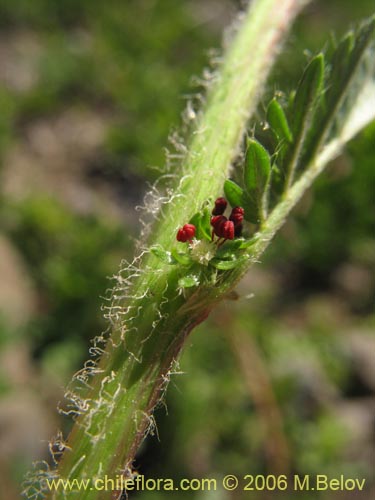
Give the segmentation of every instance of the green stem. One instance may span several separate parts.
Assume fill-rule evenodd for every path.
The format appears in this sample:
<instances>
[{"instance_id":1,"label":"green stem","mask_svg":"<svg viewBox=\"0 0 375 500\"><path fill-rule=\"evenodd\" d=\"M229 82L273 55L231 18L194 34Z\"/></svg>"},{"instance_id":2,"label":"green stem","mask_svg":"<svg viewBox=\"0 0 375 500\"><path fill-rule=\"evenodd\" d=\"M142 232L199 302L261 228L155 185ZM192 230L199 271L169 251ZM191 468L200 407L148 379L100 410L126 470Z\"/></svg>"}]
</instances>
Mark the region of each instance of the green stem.
<instances>
[{"instance_id":1,"label":"green stem","mask_svg":"<svg viewBox=\"0 0 375 500\"><path fill-rule=\"evenodd\" d=\"M120 473L130 473L133 459L141 441L152 423L152 412L166 386L185 339L191 329L204 320L228 288L235 286L230 272L220 272L214 276L204 275L202 285L189 292L180 293L178 283L181 273L180 267L164 265L146 250L119 279L109 310L112 331L105 347L98 347L101 354L99 363L88 366L77 375L70 388L76 421L58 468L59 478L102 478L106 475L113 478ZM169 202L164 208L159 222L154 224L149 244L157 244L167 249L175 245L176 228L186 222L207 200L220 194L232 161L237 152L249 117L256 105L267 76L290 24L305 2L301 0L259 0L253 1L225 55L223 64L208 95L204 113L198 118L181 176ZM66 491L61 488L51 494L52 499L75 498L90 500L114 498L110 492L90 490Z\"/></svg>"},{"instance_id":2,"label":"green stem","mask_svg":"<svg viewBox=\"0 0 375 500\"><path fill-rule=\"evenodd\" d=\"M228 177L231 164L239 148L246 124L254 111L264 87L267 76L276 56L281 48L281 44L290 24L298 12L309 0L259 0L251 2L251 7L247 13L235 38L224 56L224 63L215 80L215 84L208 96L205 112L198 118L184 166L185 179L178 189L182 196L175 196L173 203L169 203L154 241L169 249L174 242L176 228L198 211L207 200L221 194L224 182Z\"/></svg>"}]
</instances>

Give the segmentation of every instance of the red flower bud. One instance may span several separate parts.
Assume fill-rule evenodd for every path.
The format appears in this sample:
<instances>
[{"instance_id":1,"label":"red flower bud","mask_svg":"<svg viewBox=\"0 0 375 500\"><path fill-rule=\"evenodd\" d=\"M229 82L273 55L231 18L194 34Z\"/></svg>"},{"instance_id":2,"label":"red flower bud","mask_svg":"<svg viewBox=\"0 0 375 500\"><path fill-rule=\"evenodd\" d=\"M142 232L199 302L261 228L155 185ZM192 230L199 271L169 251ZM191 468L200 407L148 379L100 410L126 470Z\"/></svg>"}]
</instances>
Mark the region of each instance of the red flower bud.
<instances>
[{"instance_id":1,"label":"red flower bud","mask_svg":"<svg viewBox=\"0 0 375 500\"><path fill-rule=\"evenodd\" d=\"M221 236L226 239L234 239L235 234L235 230L234 223L231 221L227 221L223 223L221 227Z\"/></svg>"},{"instance_id":2,"label":"red flower bud","mask_svg":"<svg viewBox=\"0 0 375 500\"><path fill-rule=\"evenodd\" d=\"M187 236L185 232L182 228L180 228L177 233L176 237L177 241L182 242L186 242L188 240Z\"/></svg>"},{"instance_id":3,"label":"red flower bud","mask_svg":"<svg viewBox=\"0 0 375 500\"><path fill-rule=\"evenodd\" d=\"M183 227L178 230L176 237L177 241L181 242L185 242L193 240L192 239L195 235L196 229L194 225L190 224L185 224Z\"/></svg>"},{"instance_id":4,"label":"red flower bud","mask_svg":"<svg viewBox=\"0 0 375 500\"><path fill-rule=\"evenodd\" d=\"M227 202L225 198L222 197L218 197L215 202L215 206L213 210L212 211L212 215L216 216L218 215L222 215L224 212L227 206Z\"/></svg>"},{"instance_id":5,"label":"red flower bud","mask_svg":"<svg viewBox=\"0 0 375 500\"><path fill-rule=\"evenodd\" d=\"M220 238L229 239L234 239L235 227L233 221L229 221L226 217L222 215L218 215L211 218L211 224L213 227L213 233Z\"/></svg>"},{"instance_id":6,"label":"red flower bud","mask_svg":"<svg viewBox=\"0 0 375 500\"><path fill-rule=\"evenodd\" d=\"M233 221L235 225L235 226L242 223L244 216L244 209L241 207L234 207L230 215L229 220Z\"/></svg>"},{"instance_id":7,"label":"red flower bud","mask_svg":"<svg viewBox=\"0 0 375 500\"><path fill-rule=\"evenodd\" d=\"M228 220L227 219L225 216L221 215L217 215L212 217L210 222L211 224L214 228L218 226L222 223Z\"/></svg>"},{"instance_id":8,"label":"red flower bud","mask_svg":"<svg viewBox=\"0 0 375 500\"><path fill-rule=\"evenodd\" d=\"M211 225L213 226L212 239L213 240L214 239L214 235L218 236L219 238L222 237L222 233L221 228L226 221L227 223L227 219L225 216L221 215L218 215L211 217Z\"/></svg>"},{"instance_id":9,"label":"red flower bud","mask_svg":"<svg viewBox=\"0 0 375 500\"><path fill-rule=\"evenodd\" d=\"M192 224L185 224L183 227L183 229L188 237L189 241L190 240L195 236L196 231L196 227Z\"/></svg>"}]
</instances>

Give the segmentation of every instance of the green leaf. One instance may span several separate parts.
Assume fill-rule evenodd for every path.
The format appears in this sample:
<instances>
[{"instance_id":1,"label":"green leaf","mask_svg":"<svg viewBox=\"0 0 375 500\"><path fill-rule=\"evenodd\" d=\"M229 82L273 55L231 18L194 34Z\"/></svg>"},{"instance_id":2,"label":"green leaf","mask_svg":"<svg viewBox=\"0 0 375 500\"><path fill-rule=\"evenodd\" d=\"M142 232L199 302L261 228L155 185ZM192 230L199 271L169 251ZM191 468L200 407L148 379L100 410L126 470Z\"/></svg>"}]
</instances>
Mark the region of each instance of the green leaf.
<instances>
[{"instance_id":1,"label":"green leaf","mask_svg":"<svg viewBox=\"0 0 375 500\"><path fill-rule=\"evenodd\" d=\"M151 247L150 252L154 255L161 261L166 264L175 264L171 256L171 252L169 252L165 250L160 246L153 246L155 247Z\"/></svg>"},{"instance_id":2,"label":"green leaf","mask_svg":"<svg viewBox=\"0 0 375 500\"><path fill-rule=\"evenodd\" d=\"M172 257L176 260L175 261L181 264L186 266L191 264L194 262L191 258L189 254L184 252L179 252L176 248L172 248L171 253Z\"/></svg>"},{"instance_id":3,"label":"green leaf","mask_svg":"<svg viewBox=\"0 0 375 500\"><path fill-rule=\"evenodd\" d=\"M233 256L236 251L240 248L241 248L242 243L245 241L244 238L236 238L232 240L227 240L223 246L219 247L216 253L216 256L220 258L227 258Z\"/></svg>"},{"instance_id":4,"label":"green leaf","mask_svg":"<svg viewBox=\"0 0 375 500\"><path fill-rule=\"evenodd\" d=\"M366 78L374 83L375 78L374 71L374 50L368 50L370 44L374 42L375 18L372 18L369 22L365 23L356 35L352 32L346 35L338 45L336 50L332 57L331 70L328 76L329 80L329 84L325 99L325 107L318 120L315 127L317 136L322 138L318 144L321 144L326 137L334 121L336 121L337 129L341 129L345 121L345 115L348 115L347 110L356 102L359 92L363 89ZM370 63L367 68L364 59L369 59ZM369 101L369 106L373 106Z\"/></svg>"},{"instance_id":5,"label":"green leaf","mask_svg":"<svg viewBox=\"0 0 375 500\"><path fill-rule=\"evenodd\" d=\"M294 180L296 170L301 166L305 166L301 159L304 149L305 143L309 135L311 136L311 124L322 100L323 93L324 73L324 55L321 53L311 59L304 71L295 93L294 98L291 97L292 130L294 141L285 156L285 162L281 168L285 173L285 192L289 189Z\"/></svg>"},{"instance_id":6,"label":"green leaf","mask_svg":"<svg viewBox=\"0 0 375 500\"><path fill-rule=\"evenodd\" d=\"M271 170L271 165L270 156L266 149L257 141L253 139L248 139L246 157L244 171L244 186L246 192L252 194L256 192L261 195L264 191L268 182Z\"/></svg>"},{"instance_id":7,"label":"green leaf","mask_svg":"<svg viewBox=\"0 0 375 500\"><path fill-rule=\"evenodd\" d=\"M242 241L241 246L240 244L240 249L245 249L249 248L254 245L258 240L259 242L259 233L257 233L250 239Z\"/></svg>"},{"instance_id":8,"label":"green leaf","mask_svg":"<svg viewBox=\"0 0 375 500\"><path fill-rule=\"evenodd\" d=\"M271 101L268 106L267 113L267 120L269 124L273 130L279 140L284 140L291 143L293 139L285 113L282 107L278 101L274 97Z\"/></svg>"},{"instance_id":9,"label":"green leaf","mask_svg":"<svg viewBox=\"0 0 375 500\"><path fill-rule=\"evenodd\" d=\"M233 181L229 180L226 180L224 184L224 192L227 199L232 207L241 206L242 206L242 201L243 189L237 184Z\"/></svg>"},{"instance_id":10,"label":"green leaf","mask_svg":"<svg viewBox=\"0 0 375 500\"><path fill-rule=\"evenodd\" d=\"M209 240L207 241L211 241L211 226L210 222L211 218L211 211L207 208L205 208L202 213L202 215L200 223L200 233L202 234L202 238Z\"/></svg>"},{"instance_id":11,"label":"green leaf","mask_svg":"<svg viewBox=\"0 0 375 500\"><path fill-rule=\"evenodd\" d=\"M375 83L375 62L374 45L375 17L373 17L364 23L357 32L349 32L337 45L332 53L331 49L328 64L326 89L318 112L314 118L309 135L307 143L304 147L304 154L301 160L301 165L306 164L330 141L337 141L346 127L345 135L355 135L355 129L362 120L359 116L370 115L374 106L371 102L371 98L373 99ZM352 119L355 110L359 111L357 119ZM348 134L349 129L354 130Z\"/></svg>"},{"instance_id":12,"label":"green leaf","mask_svg":"<svg viewBox=\"0 0 375 500\"><path fill-rule=\"evenodd\" d=\"M246 192L244 192L242 200L242 206L245 212L244 217L246 220L254 224L257 224L261 222L260 205L258 202L258 198Z\"/></svg>"},{"instance_id":13,"label":"green leaf","mask_svg":"<svg viewBox=\"0 0 375 500\"><path fill-rule=\"evenodd\" d=\"M321 53L311 59L304 72L298 86L293 104L293 135L298 138L303 138L311 120L317 100L321 97L324 78L324 55Z\"/></svg>"},{"instance_id":14,"label":"green leaf","mask_svg":"<svg viewBox=\"0 0 375 500\"><path fill-rule=\"evenodd\" d=\"M330 79L333 81L338 82L342 81L347 75L349 66L351 54L353 50L355 42L354 33L350 32L340 41L335 51L332 56L331 67ZM340 85L339 87L328 91L329 93L334 92L340 91Z\"/></svg>"},{"instance_id":15,"label":"green leaf","mask_svg":"<svg viewBox=\"0 0 375 500\"><path fill-rule=\"evenodd\" d=\"M179 288L187 288L194 287L199 285L199 280L197 276L195 275L189 275L184 277L183 277L178 280L178 284Z\"/></svg>"},{"instance_id":16,"label":"green leaf","mask_svg":"<svg viewBox=\"0 0 375 500\"><path fill-rule=\"evenodd\" d=\"M249 139L247 143L247 149L244 170L244 183L245 191L242 198L243 207L245 210L245 217L252 222L257 223L265 218L264 199L270 178L271 168L271 162L269 153L260 143L253 139Z\"/></svg>"},{"instance_id":17,"label":"green leaf","mask_svg":"<svg viewBox=\"0 0 375 500\"><path fill-rule=\"evenodd\" d=\"M196 212L190 220L189 223L195 225L196 229L196 239L202 239L204 238L210 241L211 239L210 215L209 208L205 208L200 212Z\"/></svg>"},{"instance_id":18,"label":"green leaf","mask_svg":"<svg viewBox=\"0 0 375 500\"><path fill-rule=\"evenodd\" d=\"M212 264L216 269L223 270L230 270L236 268L247 260L247 258L238 258L240 259L228 260L218 260L214 259L209 263Z\"/></svg>"}]
</instances>

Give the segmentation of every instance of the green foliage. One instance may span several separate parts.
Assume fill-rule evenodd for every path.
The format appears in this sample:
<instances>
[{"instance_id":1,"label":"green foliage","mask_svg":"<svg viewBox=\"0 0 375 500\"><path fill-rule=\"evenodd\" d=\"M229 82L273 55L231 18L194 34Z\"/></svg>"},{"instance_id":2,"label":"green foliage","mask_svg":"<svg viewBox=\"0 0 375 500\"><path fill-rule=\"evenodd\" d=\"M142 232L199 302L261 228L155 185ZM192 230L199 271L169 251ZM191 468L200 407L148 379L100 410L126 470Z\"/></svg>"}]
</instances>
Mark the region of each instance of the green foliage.
<instances>
[{"instance_id":1,"label":"green foliage","mask_svg":"<svg viewBox=\"0 0 375 500\"><path fill-rule=\"evenodd\" d=\"M162 247L158 246L157 246L150 248L151 253L155 255L160 261L166 264L173 264L177 262L172 259L172 256L170 252L165 251Z\"/></svg>"},{"instance_id":2,"label":"green foliage","mask_svg":"<svg viewBox=\"0 0 375 500\"><path fill-rule=\"evenodd\" d=\"M104 326L100 311L102 301L100 297L107 286L107 278L115 271L121 247L125 248L130 243L123 229L102 221L93 216L78 218L52 199L45 197L34 197L7 208L2 217L11 211L13 215L7 225L7 232L25 260L38 291L40 302L49 315L42 315L34 320L32 327L27 329L35 336L34 347L40 356L48 344L76 338L78 333L82 338L91 339L93 330Z\"/></svg>"},{"instance_id":3,"label":"green foliage","mask_svg":"<svg viewBox=\"0 0 375 500\"><path fill-rule=\"evenodd\" d=\"M194 225L196 228L196 239L205 239L211 242L211 232L210 219L211 215L210 211L208 207L204 207L201 211L196 213L190 220L189 223Z\"/></svg>"},{"instance_id":4,"label":"green foliage","mask_svg":"<svg viewBox=\"0 0 375 500\"><path fill-rule=\"evenodd\" d=\"M324 71L325 67L324 55L320 54L312 58L308 64L297 87L296 92L292 101L292 109L290 113L292 120L292 129L295 137L299 136L299 141L303 141L304 136L312 121L314 113L316 109L318 100L320 99L323 88ZM294 147L298 148L299 144L297 139Z\"/></svg>"},{"instance_id":5,"label":"green foliage","mask_svg":"<svg viewBox=\"0 0 375 500\"><path fill-rule=\"evenodd\" d=\"M196 287L200 284L199 277L195 275L186 275L178 280L178 287L181 288L187 288Z\"/></svg>"},{"instance_id":6,"label":"green foliage","mask_svg":"<svg viewBox=\"0 0 375 500\"><path fill-rule=\"evenodd\" d=\"M278 99L274 98L270 102L267 109L267 120L273 131L278 140L280 141L284 140L291 143L293 139L292 134L283 108L277 100Z\"/></svg>"},{"instance_id":7,"label":"green foliage","mask_svg":"<svg viewBox=\"0 0 375 500\"><path fill-rule=\"evenodd\" d=\"M271 168L271 163L269 154L261 144L254 140L248 140L247 145L246 156L244 168L244 183L243 206L246 218L251 222L258 223L264 220L266 215L264 208L266 200L265 199L270 178Z\"/></svg>"},{"instance_id":8,"label":"green foliage","mask_svg":"<svg viewBox=\"0 0 375 500\"><path fill-rule=\"evenodd\" d=\"M233 181L229 179L227 179L224 184L224 192L227 199L232 207L241 206L242 206L243 200L243 189Z\"/></svg>"},{"instance_id":9,"label":"green foliage","mask_svg":"<svg viewBox=\"0 0 375 500\"><path fill-rule=\"evenodd\" d=\"M154 177L147 164L162 163L161 145L171 125L178 121L177 96L186 92L188 77L200 71L205 47L218 44L204 20L193 21L185 2L159 1L124 2L111 0L102 5L98 1L44 0L12 2L5 0L0 4L0 23L8 30L31 30L42 44L37 84L21 96L7 87L0 88L0 146L6 146L22 134L22 125L37 118L54 114L71 105L96 107L114 117L104 150L99 153L100 168ZM35 327L27 329L28 340L42 352L45 374L74 372L77 350L80 358L87 349L86 340L102 329L98 298L107 286L104 276L113 273L118 258L106 258L107 252L124 256L124 230L117 240L108 227L108 219L90 222L61 208L62 215L52 231L44 231L43 225L49 226L47 214L38 214L32 224L26 221L28 208L15 205L9 214L12 225L10 233L27 262L39 290L41 314ZM228 342L207 328L194 336L194 349L186 354L181 367L189 376L175 378L168 404L169 416L164 422L157 418L164 453L159 461L152 457L141 464L150 463L149 476L159 477L154 468L160 464L160 472L171 471L181 476L209 471L227 473L228 463L237 471L267 471L258 420L250 398L245 394L239 369L228 354ZM298 293L307 294L313 285L323 291L342 262L364 262L358 249L367 245L366 237L373 229L371 216L375 127L371 126L350 147L347 156L336 165L330 176L321 178L316 185L314 203L308 214L300 213L283 237L277 239L263 265L279 263L284 274L292 262L297 274L306 276ZM337 356L338 346L327 350L326 338L315 346L313 337L304 347L298 344L299 334L283 347L277 342L285 336L278 325L271 324L276 312L293 292L294 283L284 283L283 294L267 310L249 308L242 300L246 330L260 332L257 342L263 346L284 417L297 471L344 471L344 466L338 457L342 446L337 419L311 415L305 420L303 415L304 389L298 386L299 377L292 373L283 379L278 370L289 366L291 358L305 360L313 350L318 359L324 359L327 372L331 373L335 364L345 372L348 361ZM334 0L317 4L312 25L308 27L304 18L297 28L297 39L304 38L303 46L320 48L333 19L343 25L373 9L372 1ZM279 94L276 100L284 115L275 120L268 115L272 138L257 137L272 155L272 207L278 202L285 179L284 160L288 142L285 125L290 129L292 121ZM345 80L344 61L348 61L353 50L353 35L349 35L332 63L325 68L325 79L333 67L339 74L334 81ZM213 263L233 265L238 246L250 248L257 240L253 238L224 244ZM276 77L284 83L279 88L290 88L291 75L299 67L297 50L291 54L290 47L286 53L287 62ZM192 265L191 257L176 247L169 249L175 264ZM46 202L43 210L57 220L53 202ZM232 206L242 205L242 200L228 196L226 181L225 193ZM70 332L66 343L62 327L67 317L75 320L66 322ZM306 155L317 143L313 135L305 146ZM170 260L169 253L162 250L161 261ZM89 240L89 251L76 240ZM316 114L322 119L328 115L320 111ZM323 97L332 89L325 85ZM318 277L312 285L311 274ZM9 383L0 381L8 391ZM275 345L271 353L267 343ZM348 470L353 471L353 464L347 464ZM110 249L103 242L111 240ZM314 128L320 133L320 124ZM88 283L88 274L94 278ZM96 317L96 323L87 320Z\"/></svg>"},{"instance_id":10,"label":"green foliage","mask_svg":"<svg viewBox=\"0 0 375 500\"><path fill-rule=\"evenodd\" d=\"M13 1L5 0L0 3L0 26L17 33L29 30L36 33L35 42L38 48L35 63L36 79L32 86L21 92L11 89L7 90L7 106L15 100L14 119L17 123L26 123L38 116L50 116L72 105L99 109L105 117L112 116L108 123L105 142L99 164L95 166L109 175L118 175L126 164L127 175L155 179L157 172L153 166L163 166L165 156L162 147L173 124L177 124L184 105L179 95L189 92L189 79L192 74L198 74L206 59L202 47L210 47L214 34L201 29L195 23L188 5L170 0L159 0L151 4L148 0L124 2L120 0L114 0L104 3L97 0L62 1L36 0L31 7L27 0ZM3 110L0 120L0 140L2 123L6 117ZM15 132L9 124L6 120L7 132ZM2 90L0 81L0 104L2 101ZM171 106L171 102L181 104Z\"/></svg>"},{"instance_id":11,"label":"green foliage","mask_svg":"<svg viewBox=\"0 0 375 500\"><path fill-rule=\"evenodd\" d=\"M375 133L375 123L371 123L357 140L349 144L345 155L333 165L332 172L322 177L317 181L314 192L313 202L307 216L303 213L297 213L295 217L296 229L296 238L294 246L289 241L279 238L270 250L269 258L273 260L281 253L289 259L303 263L304 273L312 273L324 282L338 266L349 259L360 262L364 259L357 250L358 246L365 245L373 229L373 216L369 208L372 204L373 196L373 187L375 183L375 172L373 166L373 160L375 153L374 137Z\"/></svg>"},{"instance_id":12,"label":"green foliage","mask_svg":"<svg viewBox=\"0 0 375 500\"><path fill-rule=\"evenodd\" d=\"M182 252L178 251L176 247L174 247L171 252L172 257L174 258L176 262L180 263L180 264L185 266L187 265L191 265L192 261L191 260L190 255L185 252Z\"/></svg>"},{"instance_id":13,"label":"green foliage","mask_svg":"<svg viewBox=\"0 0 375 500\"><path fill-rule=\"evenodd\" d=\"M374 42L375 17L363 24L358 32L350 32L337 44L333 43L328 52L330 59L325 80L330 83L326 86L324 94L316 105L317 111L314 118L307 143L303 160L323 146L325 142L340 134L347 121L348 113L358 97L357 93L366 78L374 81L375 75L373 52L369 50L369 46L374 47Z\"/></svg>"},{"instance_id":14,"label":"green foliage","mask_svg":"<svg viewBox=\"0 0 375 500\"><path fill-rule=\"evenodd\" d=\"M298 178L316 162L318 157L328 145L347 141L355 131L350 132L350 116L356 108L358 95L366 91L368 85L375 88L374 45L375 18L362 24L357 33L351 32L339 43L327 49L327 61L323 53L311 58L304 71L295 92L291 92L288 105L284 106L274 97L267 106L268 131L262 131L262 140L270 149L269 153L256 139L248 140L245 161L243 167L243 187L228 179L224 185L224 192L232 206L240 205L245 208L245 219L255 224L264 223L270 204L274 207L287 196L290 189ZM344 128L349 137L341 138ZM268 197L270 190L273 196Z\"/></svg>"}]
</instances>

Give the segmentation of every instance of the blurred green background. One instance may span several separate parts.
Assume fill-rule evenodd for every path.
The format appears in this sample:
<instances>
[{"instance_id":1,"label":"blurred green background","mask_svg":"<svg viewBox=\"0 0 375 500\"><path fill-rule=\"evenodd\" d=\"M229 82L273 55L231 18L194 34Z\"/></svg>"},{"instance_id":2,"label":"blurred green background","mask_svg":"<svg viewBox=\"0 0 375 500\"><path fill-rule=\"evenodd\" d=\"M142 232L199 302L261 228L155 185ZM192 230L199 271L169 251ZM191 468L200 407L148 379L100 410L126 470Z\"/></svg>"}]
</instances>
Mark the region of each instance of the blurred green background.
<instances>
[{"instance_id":1,"label":"blurred green background","mask_svg":"<svg viewBox=\"0 0 375 500\"><path fill-rule=\"evenodd\" d=\"M72 423L57 414L56 405L63 400L64 387L88 355L91 339L105 329L100 306L121 259L132 257L134 241L140 229L136 208L141 202L149 182L154 182L163 163L167 134L178 125L188 96L200 89L191 77L203 73L211 47L219 47L223 28L228 25L241 2L226 0L106 0L0 0L0 499L19 499L20 481L33 460L48 460L47 441L59 428L67 432ZM221 477L227 474L340 474L367 479L367 492L292 494L295 499L368 499L374 492L375 339L373 310L375 247L372 216L374 184L375 124L353 141L304 198L263 259L238 287L239 300L225 303L188 340L178 373L172 379L164 405L156 413L158 432L143 443L135 466L148 477ZM373 0L320 0L311 4L296 23L268 87L291 90L307 58L303 50L318 51L333 31L339 35L374 10ZM216 491L215 499L270 498L270 493L232 492ZM214 498L208 492L173 493L173 498ZM133 494L143 500L163 498L156 492Z\"/></svg>"}]
</instances>

